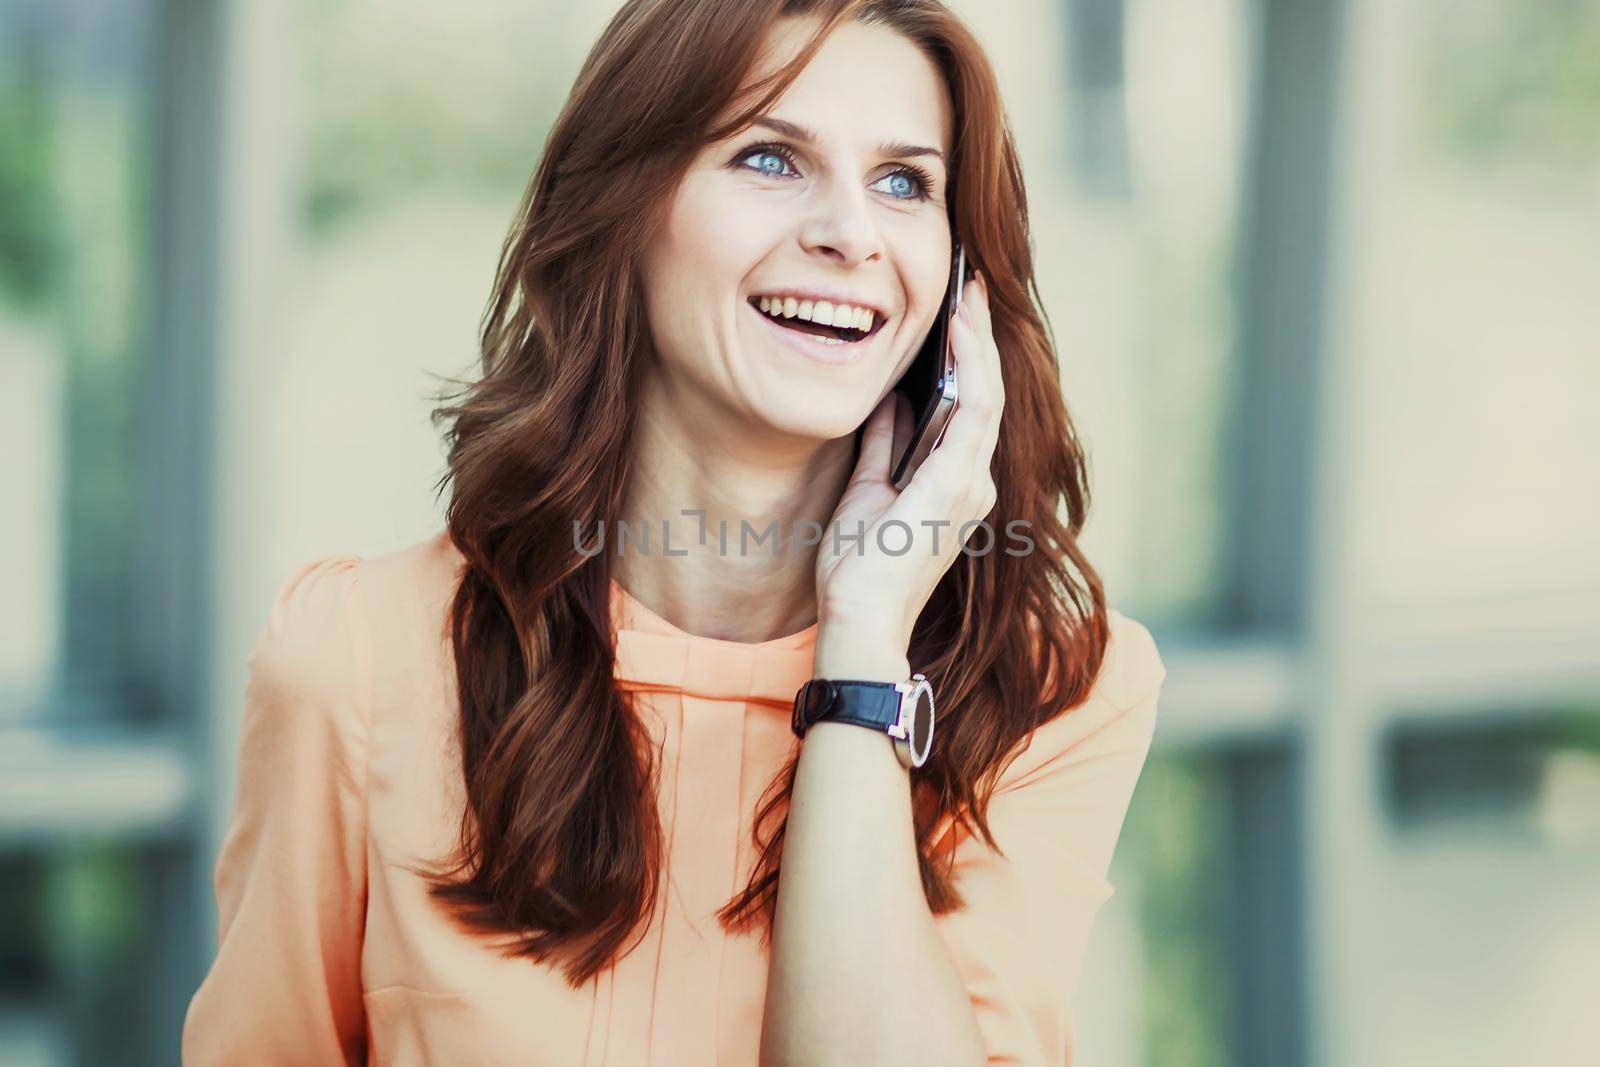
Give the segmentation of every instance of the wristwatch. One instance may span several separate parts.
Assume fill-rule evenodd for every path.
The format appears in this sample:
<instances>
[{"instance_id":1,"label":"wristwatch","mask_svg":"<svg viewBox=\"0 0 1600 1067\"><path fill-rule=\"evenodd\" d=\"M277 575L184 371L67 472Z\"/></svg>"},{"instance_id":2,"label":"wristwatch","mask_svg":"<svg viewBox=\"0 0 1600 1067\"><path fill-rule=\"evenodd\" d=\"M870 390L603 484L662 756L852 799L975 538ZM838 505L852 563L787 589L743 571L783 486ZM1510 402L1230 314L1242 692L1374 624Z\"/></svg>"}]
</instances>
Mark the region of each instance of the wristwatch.
<instances>
[{"instance_id":1,"label":"wristwatch","mask_svg":"<svg viewBox=\"0 0 1600 1067\"><path fill-rule=\"evenodd\" d=\"M791 722L795 735L803 738L809 725L821 721L846 722L887 734L893 741L898 759L905 768L920 767L926 760L931 749L934 721L933 689L930 682L919 672L906 682L886 682L816 678L805 683L796 694Z\"/></svg>"}]
</instances>

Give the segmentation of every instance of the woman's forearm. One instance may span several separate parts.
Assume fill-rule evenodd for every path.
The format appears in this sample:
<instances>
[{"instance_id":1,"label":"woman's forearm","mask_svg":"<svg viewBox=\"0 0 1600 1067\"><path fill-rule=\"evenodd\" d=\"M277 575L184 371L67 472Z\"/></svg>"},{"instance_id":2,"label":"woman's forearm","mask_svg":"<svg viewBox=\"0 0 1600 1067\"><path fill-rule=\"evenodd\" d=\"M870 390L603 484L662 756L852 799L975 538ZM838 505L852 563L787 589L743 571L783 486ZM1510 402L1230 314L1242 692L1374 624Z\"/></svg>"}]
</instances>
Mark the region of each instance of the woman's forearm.
<instances>
[{"instance_id":1,"label":"woman's forearm","mask_svg":"<svg viewBox=\"0 0 1600 1067\"><path fill-rule=\"evenodd\" d=\"M940 938L924 896L916 856L909 779L888 738L856 725L823 721L807 729L787 817L761 1043L762 1067L849 1065L981 1065L985 1060L981 1037L967 992ZM814 675L823 677L903 682L910 675L904 654L892 652L893 642L835 631L818 637Z\"/></svg>"}]
</instances>

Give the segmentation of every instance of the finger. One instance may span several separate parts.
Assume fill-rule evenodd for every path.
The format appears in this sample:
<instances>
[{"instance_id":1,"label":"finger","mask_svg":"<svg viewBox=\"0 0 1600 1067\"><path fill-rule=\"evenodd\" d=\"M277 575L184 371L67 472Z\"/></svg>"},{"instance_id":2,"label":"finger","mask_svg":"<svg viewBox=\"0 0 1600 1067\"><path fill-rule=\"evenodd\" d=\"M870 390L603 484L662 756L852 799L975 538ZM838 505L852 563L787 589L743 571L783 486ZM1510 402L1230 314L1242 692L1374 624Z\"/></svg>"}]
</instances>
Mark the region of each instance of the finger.
<instances>
[{"instance_id":1,"label":"finger","mask_svg":"<svg viewBox=\"0 0 1600 1067\"><path fill-rule=\"evenodd\" d=\"M975 325L973 310L969 308L956 315L952 329L952 345L957 365L958 400L955 414L946 432L945 442L940 446L958 454L962 462L962 480L968 480L988 461L982 454L992 419L994 388L994 361L987 352L988 344Z\"/></svg>"},{"instance_id":2,"label":"finger","mask_svg":"<svg viewBox=\"0 0 1600 1067\"><path fill-rule=\"evenodd\" d=\"M913 476L903 495L911 497L911 506L926 509L943 517L965 510L959 503L971 490L974 471L981 463L976 451L982 446L986 431L984 423L986 369L976 348L979 342L959 313L955 318L951 341L957 364L958 400L940 442Z\"/></svg>"},{"instance_id":3,"label":"finger","mask_svg":"<svg viewBox=\"0 0 1600 1067\"><path fill-rule=\"evenodd\" d=\"M981 275L974 275L974 298L971 305L971 325L982 340L981 352L990 369L991 394L999 407L998 401L1003 395L998 348L993 330L992 309L986 279Z\"/></svg>"},{"instance_id":4,"label":"finger","mask_svg":"<svg viewBox=\"0 0 1600 1067\"><path fill-rule=\"evenodd\" d=\"M986 278L979 272L975 272L970 280L962 302L970 304L975 320L974 325L982 335L992 336L992 310Z\"/></svg>"},{"instance_id":5,"label":"finger","mask_svg":"<svg viewBox=\"0 0 1600 1067\"><path fill-rule=\"evenodd\" d=\"M1000 357L993 333L990 301L986 278L980 273L975 272L971 285L971 302L968 306L971 326L981 340L976 350L985 367L984 399L989 415L985 423L985 432L974 456L975 464L972 475L979 483L990 477L1004 404L1004 389Z\"/></svg>"}]
</instances>

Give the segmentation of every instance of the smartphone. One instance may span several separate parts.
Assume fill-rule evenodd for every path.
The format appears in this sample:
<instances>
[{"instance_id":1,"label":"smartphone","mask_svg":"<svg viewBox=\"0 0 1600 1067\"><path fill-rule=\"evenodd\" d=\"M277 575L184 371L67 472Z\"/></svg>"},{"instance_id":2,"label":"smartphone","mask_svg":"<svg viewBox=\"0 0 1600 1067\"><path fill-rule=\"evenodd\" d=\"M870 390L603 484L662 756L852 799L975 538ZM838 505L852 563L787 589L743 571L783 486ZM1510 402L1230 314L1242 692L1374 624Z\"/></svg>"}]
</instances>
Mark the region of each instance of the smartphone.
<instances>
[{"instance_id":1,"label":"smartphone","mask_svg":"<svg viewBox=\"0 0 1600 1067\"><path fill-rule=\"evenodd\" d=\"M912 414L909 434L897 424L891 463L891 480L897 489L906 489L917 470L938 444L957 406L958 390L955 359L952 347L951 320L959 309L966 279L966 265L963 247L956 241L943 309L911 364L895 388L907 395Z\"/></svg>"}]
</instances>

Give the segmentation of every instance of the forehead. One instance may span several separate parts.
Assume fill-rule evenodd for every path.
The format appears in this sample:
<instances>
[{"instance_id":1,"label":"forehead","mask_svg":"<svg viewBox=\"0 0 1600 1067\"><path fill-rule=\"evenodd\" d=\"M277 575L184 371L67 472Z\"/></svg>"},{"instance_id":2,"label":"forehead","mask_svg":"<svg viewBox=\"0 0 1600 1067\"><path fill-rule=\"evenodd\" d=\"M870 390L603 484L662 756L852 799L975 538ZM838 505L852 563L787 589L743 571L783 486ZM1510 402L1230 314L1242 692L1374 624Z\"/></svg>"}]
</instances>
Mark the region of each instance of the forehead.
<instances>
[{"instance_id":1,"label":"forehead","mask_svg":"<svg viewBox=\"0 0 1600 1067\"><path fill-rule=\"evenodd\" d=\"M866 148L885 142L904 142L938 147L949 156L953 126L953 112L944 78L932 60L913 42L895 30L850 20L836 29L773 106L772 114L816 130L829 148ZM809 19L780 18L766 41L754 77L762 77L799 52L815 25Z\"/></svg>"}]
</instances>

